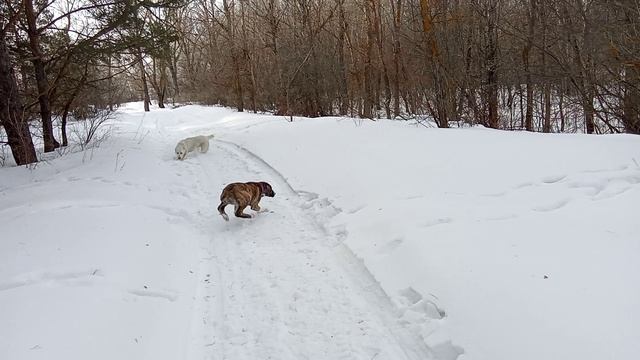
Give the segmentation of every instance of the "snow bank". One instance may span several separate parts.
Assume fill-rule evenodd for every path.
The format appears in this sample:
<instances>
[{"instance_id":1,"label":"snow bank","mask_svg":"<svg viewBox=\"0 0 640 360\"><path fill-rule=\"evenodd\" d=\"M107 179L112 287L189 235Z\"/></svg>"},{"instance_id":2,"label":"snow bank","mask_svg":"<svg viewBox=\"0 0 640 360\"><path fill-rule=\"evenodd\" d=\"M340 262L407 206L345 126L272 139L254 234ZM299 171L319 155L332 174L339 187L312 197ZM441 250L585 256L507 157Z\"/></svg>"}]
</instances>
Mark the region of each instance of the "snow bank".
<instances>
[{"instance_id":1,"label":"snow bank","mask_svg":"<svg viewBox=\"0 0 640 360\"><path fill-rule=\"evenodd\" d=\"M179 190L169 185L178 182L175 174L168 173L160 166L161 160L148 156L156 151L138 137L120 134L102 148L74 154L39 164L35 169L15 168L0 168L0 359L182 359L190 320L184 313L189 314L195 285L195 248L202 234L181 225L193 210L183 197L172 195Z\"/></svg>"},{"instance_id":2,"label":"snow bank","mask_svg":"<svg viewBox=\"0 0 640 360\"><path fill-rule=\"evenodd\" d=\"M232 129L225 113L213 121L224 138L246 147L284 174L294 188L325 197L342 212L326 221L329 228L346 233L345 242L362 260L409 321L431 347L451 341L464 349L463 359L633 359L640 351L640 288L636 285L640 271L640 223L636 217L640 206L640 137L627 135L589 136L496 131L487 129L431 129L390 121L354 121L340 118L298 119L292 123L270 119L258 127L262 118L248 115Z\"/></svg>"}]
</instances>

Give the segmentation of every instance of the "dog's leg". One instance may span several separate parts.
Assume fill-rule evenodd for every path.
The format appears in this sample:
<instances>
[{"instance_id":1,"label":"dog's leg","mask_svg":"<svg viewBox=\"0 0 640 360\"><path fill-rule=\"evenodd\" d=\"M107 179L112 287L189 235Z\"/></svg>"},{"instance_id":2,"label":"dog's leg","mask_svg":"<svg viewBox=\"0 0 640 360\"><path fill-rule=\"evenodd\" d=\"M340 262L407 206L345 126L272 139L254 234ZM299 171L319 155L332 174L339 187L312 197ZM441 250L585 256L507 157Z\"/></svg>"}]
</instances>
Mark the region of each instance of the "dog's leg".
<instances>
[{"instance_id":1,"label":"dog's leg","mask_svg":"<svg viewBox=\"0 0 640 360\"><path fill-rule=\"evenodd\" d=\"M218 207L219 214L223 217L225 221L229 221L229 220L228 216L225 211L226 203L222 202Z\"/></svg>"},{"instance_id":2,"label":"dog's leg","mask_svg":"<svg viewBox=\"0 0 640 360\"><path fill-rule=\"evenodd\" d=\"M207 141L202 143L200 147L200 149L201 153L205 153L207 152L209 147L209 144L208 139Z\"/></svg>"},{"instance_id":3,"label":"dog's leg","mask_svg":"<svg viewBox=\"0 0 640 360\"><path fill-rule=\"evenodd\" d=\"M261 208L260 207L258 204L258 201L255 202L251 204L251 209L257 212L259 212Z\"/></svg>"},{"instance_id":4,"label":"dog's leg","mask_svg":"<svg viewBox=\"0 0 640 360\"><path fill-rule=\"evenodd\" d=\"M236 205L235 210L235 215L236 217L245 218L252 218L252 216L248 214L244 214L243 211L246 206L240 206Z\"/></svg>"}]
</instances>

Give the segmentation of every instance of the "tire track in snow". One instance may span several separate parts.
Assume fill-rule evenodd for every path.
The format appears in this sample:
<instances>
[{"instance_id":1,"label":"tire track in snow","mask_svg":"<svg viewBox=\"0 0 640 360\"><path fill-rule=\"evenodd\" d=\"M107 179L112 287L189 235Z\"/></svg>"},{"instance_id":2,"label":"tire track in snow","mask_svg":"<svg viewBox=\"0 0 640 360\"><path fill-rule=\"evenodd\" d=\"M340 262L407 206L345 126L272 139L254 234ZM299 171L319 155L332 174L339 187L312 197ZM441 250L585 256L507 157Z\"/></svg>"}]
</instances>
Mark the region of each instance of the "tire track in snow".
<instances>
[{"instance_id":1,"label":"tire track in snow","mask_svg":"<svg viewBox=\"0 0 640 360\"><path fill-rule=\"evenodd\" d=\"M412 333L398 321L398 315L387 297L364 266L347 248L319 223L314 207L305 206L306 199L298 194L281 174L258 156L235 144L215 139L208 154L198 154L188 168L200 167L194 174L197 190L208 204L196 226L209 233L209 243L202 246L199 288L196 292L192 330L192 342L188 351L191 359L426 359L435 358L418 334ZM233 219L225 223L215 211L220 190L227 182L264 180L272 183L277 194L275 198L265 198L260 205L271 212L257 214L252 220ZM208 273L215 283L205 282Z\"/></svg>"},{"instance_id":2,"label":"tire track in snow","mask_svg":"<svg viewBox=\"0 0 640 360\"><path fill-rule=\"evenodd\" d=\"M286 187L291 194L298 194L289 183L285 177L268 163L264 160L249 150L237 144L228 141L220 140L216 140L217 143L222 144L228 148L225 149L229 150L231 148L238 153L243 154L248 158L242 161L248 162L253 161L259 164L270 172L272 173L272 177L278 178L279 182Z\"/></svg>"}]
</instances>

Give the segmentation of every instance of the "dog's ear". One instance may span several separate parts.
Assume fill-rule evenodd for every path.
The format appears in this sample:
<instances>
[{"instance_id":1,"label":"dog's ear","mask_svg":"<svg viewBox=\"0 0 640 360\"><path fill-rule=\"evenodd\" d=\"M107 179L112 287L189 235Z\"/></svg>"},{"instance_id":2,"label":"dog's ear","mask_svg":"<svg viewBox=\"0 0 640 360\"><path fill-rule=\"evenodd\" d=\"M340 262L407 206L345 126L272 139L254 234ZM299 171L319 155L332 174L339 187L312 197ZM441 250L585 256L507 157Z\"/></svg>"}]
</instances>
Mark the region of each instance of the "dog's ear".
<instances>
[{"instance_id":1,"label":"dog's ear","mask_svg":"<svg viewBox=\"0 0 640 360\"><path fill-rule=\"evenodd\" d=\"M268 189L268 184L265 182L258 182L260 189L262 194L266 194Z\"/></svg>"},{"instance_id":2,"label":"dog's ear","mask_svg":"<svg viewBox=\"0 0 640 360\"><path fill-rule=\"evenodd\" d=\"M276 194L275 193L272 188L270 184L266 182L260 182L260 185L262 193L267 196L272 197Z\"/></svg>"}]
</instances>

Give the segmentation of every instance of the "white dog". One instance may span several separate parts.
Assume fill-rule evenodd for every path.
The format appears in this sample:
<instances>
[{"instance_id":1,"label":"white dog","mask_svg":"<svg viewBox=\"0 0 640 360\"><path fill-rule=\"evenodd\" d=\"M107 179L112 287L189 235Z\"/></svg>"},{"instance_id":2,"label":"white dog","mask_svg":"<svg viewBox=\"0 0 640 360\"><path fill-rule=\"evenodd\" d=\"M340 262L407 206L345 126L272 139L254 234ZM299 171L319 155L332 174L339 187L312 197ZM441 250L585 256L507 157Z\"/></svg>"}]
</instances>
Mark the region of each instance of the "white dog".
<instances>
[{"instance_id":1,"label":"white dog","mask_svg":"<svg viewBox=\"0 0 640 360\"><path fill-rule=\"evenodd\" d=\"M184 160L189 152L195 151L198 147L201 153L207 153L209 146L209 139L213 138L215 135L210 135L206 136L198 136L186 138L178 142L175 151L178 160Z\"/></svg>"}]
</instances>

